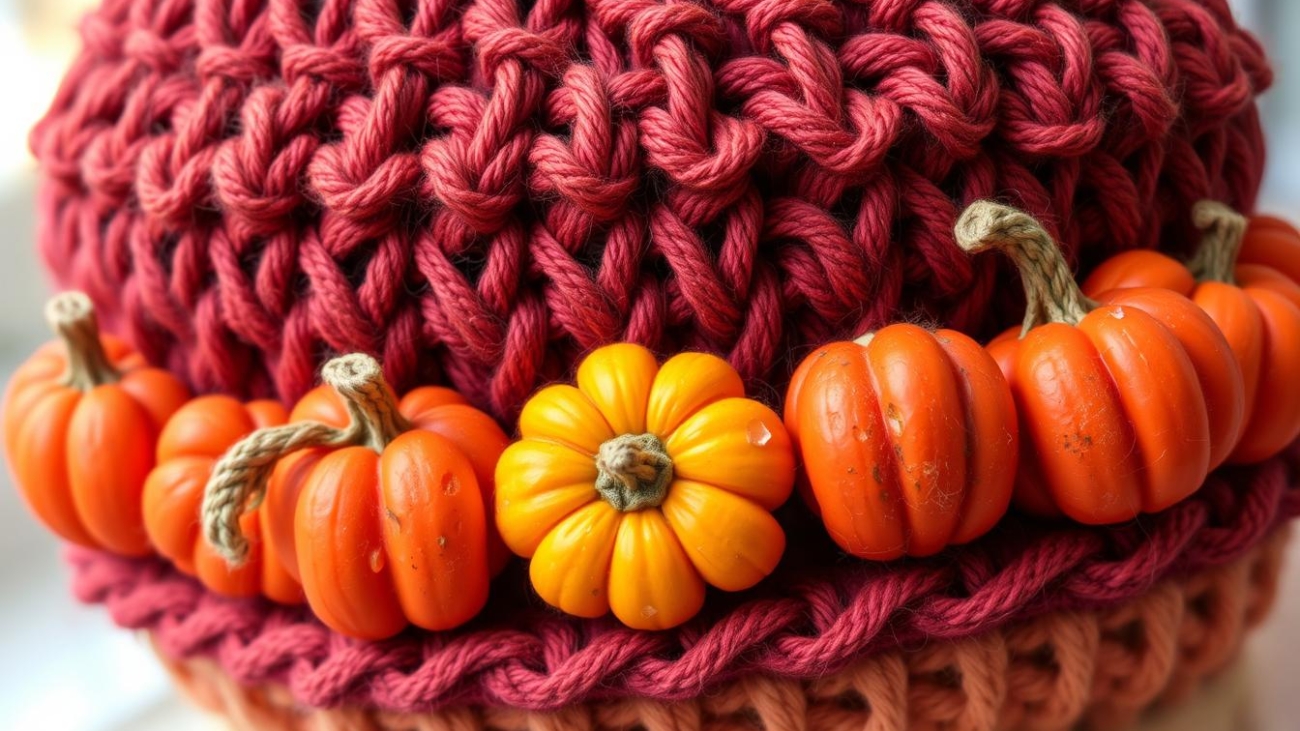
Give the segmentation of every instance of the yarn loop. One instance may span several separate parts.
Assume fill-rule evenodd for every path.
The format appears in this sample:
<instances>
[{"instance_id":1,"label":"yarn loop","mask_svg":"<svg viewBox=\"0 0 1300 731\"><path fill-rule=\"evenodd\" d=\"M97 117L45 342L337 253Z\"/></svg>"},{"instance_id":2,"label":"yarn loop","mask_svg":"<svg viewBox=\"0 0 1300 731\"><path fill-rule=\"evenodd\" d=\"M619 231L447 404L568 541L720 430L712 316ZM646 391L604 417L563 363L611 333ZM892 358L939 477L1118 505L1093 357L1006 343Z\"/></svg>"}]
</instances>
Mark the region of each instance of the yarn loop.
<instances>
[{"instance_id":1,"label":"yarn loop","mask_svg":"<svg viewBox=\"0 0 1300 731\"><path fill-rule=\"evenodd\" d=\"M1224 0L877 0L868 4L832 0L563 0L520 4L514 0L325 0L108 0L83 23L84 49L29 143L40 164L39 233L43 257L61 286L88 292L105 327L200 391L295 400L313 385L321 364L337 353L375 355L398 392L420 383L449 383L497 418L510 421L539 384L566 376L582 353L610 341L631 340L661 352L700 350L724 355L751 385L781 389L794 357L815 345L916 317L978 335L1000 330L1021 310L1015 288L997 285L1010 270L993 256L971 261L952 243L953 222L971 200L994 198L1040 219L1079 272L1120 250L1195 241L1191 205L1208 198L1249 213L1258 188L1264 154L1255 97L1272 79L1257 41L1236 26Z\"/></svg>"},{"instance_id":2,"label":"yarn loop","mask_svg":"<svg viewBox=\"0 0 1300 731\"><path fill-rule=\"evenodd\" d=\"M1066 527L1010 518L1001 529L957 551L928 560L885 566L840 562L828 565L821 550L801 558L794 542L783 567L761 586L730 601L717 597L699 618L675 630L651 633L628 630L617 623L566 618L507 591L525 580L496 582L494 600L475 624L450 632L405 636L377 644L354 641L331 632L302 609L220 598L158 561L125 559L97 552L73 551L74 589L82 600L104 603L118 625L150 631L162 652L173 659L210 657L242 685L280 684L289 688L297 704L320 707L359 706L375 711L423 713L434 708L481 704L550 711L598 700L639 697L668 701L705 698L716 684L738 678L823 678L866 659L901 648L946 648L1001 627L1024 659L1042 640L1016 634L1033 626L1032 618L1055 612L1085 612L1144 596L1162 579L1194 576L1242 557L1300 512L1300 444L1264 464L1215 473L1199 492L1162 513L1124 525L1101 528Z\"/></svg>"}]
</instances>

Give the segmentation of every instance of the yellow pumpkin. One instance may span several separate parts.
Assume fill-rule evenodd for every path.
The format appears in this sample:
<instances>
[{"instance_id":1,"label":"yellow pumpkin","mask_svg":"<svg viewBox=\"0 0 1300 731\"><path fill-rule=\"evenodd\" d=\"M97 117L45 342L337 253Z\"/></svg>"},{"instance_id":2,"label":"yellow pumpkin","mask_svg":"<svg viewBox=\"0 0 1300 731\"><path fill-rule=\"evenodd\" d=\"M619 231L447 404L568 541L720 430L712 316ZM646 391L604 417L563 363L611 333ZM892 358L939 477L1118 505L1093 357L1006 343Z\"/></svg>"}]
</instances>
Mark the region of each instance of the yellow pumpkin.
<instances>
[{"instance_id":1,"label":"yellow pumpkin","mask_svg":"<svg viewBox=\"0 0 1300 731\"><path fill-rule=\"evenodd\" d=\"M637 629L665 629L684 623L702 607L706 584L733 592L751 587L773 571L785 548L784 532L770 513L787 499L794 483L794 451L779 416L761 403L746 398L737 371L718 357L696 353L679 354L660 366L648 349L632 344L615 344L593 351L579 366L575 385L552 385L540 391L523 407L519 422L521 439L507 448L497 465L496 520L505 543L517 554L530 559L530 577L535 590L549 604L578 617L599 617L610 611L624 624Z\"/></svg>"}]
</instances>

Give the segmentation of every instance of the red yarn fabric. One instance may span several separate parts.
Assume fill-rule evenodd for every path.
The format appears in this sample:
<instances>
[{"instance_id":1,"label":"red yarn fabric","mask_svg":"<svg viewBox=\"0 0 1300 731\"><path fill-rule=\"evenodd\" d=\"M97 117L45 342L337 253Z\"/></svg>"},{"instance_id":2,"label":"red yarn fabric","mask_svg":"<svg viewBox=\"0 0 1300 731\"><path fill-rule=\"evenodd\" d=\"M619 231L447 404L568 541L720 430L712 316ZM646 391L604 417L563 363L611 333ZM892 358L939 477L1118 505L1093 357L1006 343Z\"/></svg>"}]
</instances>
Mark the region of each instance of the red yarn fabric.
<instances>
[{"instance_id":1,"label":"red yarn fabric","mask_svg":"<svg viewBox=\"0 0 1300 731\"><path fill-rule=\"evenodd\" d=\"M1257 42L1234 24L1225 0L537 0L109 0L83 23L84 49L31 140L44 180L40 197L41 249L59 284L87 290L110 327L202 390L296 398L315 381L318 364L336 352L365 351L380 356L395 387L446 380L501 418L510 418L539 383L564 374L580 352L619 338L666 352L690 348L723 353L751 383L783 384L790 353L908 316L975 331L1015 320L1013 287L997 287L997 257L969 261L951 242L951 225L964 202L992 195L1041 217L1062 238L1070 258L1085 268L1108 251L1191 241L1189 206L1208 196L1250 210L1264 159L1254 96L1271 82Z\"/></svg>"},{"instance_id":2,"label":"red yarn fabric","mask_svg":"<svg viewBox=\"0 0 1300 731\"><path fill-rule=\"evenodd\" d=\"M618 696L676 700L699 697L718 683L750 673L799 678L822 677L877 652L963 638L1055 610L1112 606L1142 594L1161 579L1231 562L1300 511L1300 447L1249 470L1227 470L1213 476L1199 493L1165 512L1125 526L1097 530L1009 520L984 539L932 559L879 566L853 562L831 567L793 557L767 583L729 604L717 595L701 617L676 630L655 633L631 631L615 623L571 619L539 607L523 611L499 580L485 617L455 631L442 633L410 632L386 643L368 644L334 634L302 610L219 598L159 561L133 560L82 550L71 551L75 592L84 601L105 603L118 625L149 630L160 650L174 659L212 656L232 678L247 686L285 684L299 702L314 706L358 705L381 711L423 711L443 706L482 703L528 709L551 709Z\"/></svg>"}]
</instances>

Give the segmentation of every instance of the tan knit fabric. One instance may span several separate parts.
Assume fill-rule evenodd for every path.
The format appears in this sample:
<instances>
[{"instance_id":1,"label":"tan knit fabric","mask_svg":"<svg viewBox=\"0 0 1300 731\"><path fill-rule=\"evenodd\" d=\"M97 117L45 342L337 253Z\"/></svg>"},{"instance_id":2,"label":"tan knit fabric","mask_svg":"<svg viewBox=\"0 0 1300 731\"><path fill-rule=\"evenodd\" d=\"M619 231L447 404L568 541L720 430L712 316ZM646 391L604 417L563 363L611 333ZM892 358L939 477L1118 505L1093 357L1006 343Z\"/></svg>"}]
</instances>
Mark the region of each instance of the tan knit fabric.
<instances>
[{"instance_id":1,"label":"tan knit fabric","mask_svg":"<svg viewBox=\"0 0 1300 731\"><path fill-rule=\"evenodd\" d=\"M753 677L727 685L694 701L668 704L649 700L627 700L539 713L500 708L460 708L425 714L383 714L360 709L304 709L296 706L286 689L275 687L242 688L209 660L164 661L180 686L199 706L226 716L234 728L261 731L678 731L1059 731L1077 726L1108 729L1128 724L1153 704L1183 699L1207 676L1225 667L1237 652L1246 630L1263 619L1273 601L1288 529L1283 527L1241 560L1184 579L1166 581L1135 601L1099 612L1058 612L965 641L940 643L878 655L840 673L812 682Z\"/></svg>"}]
</instances>

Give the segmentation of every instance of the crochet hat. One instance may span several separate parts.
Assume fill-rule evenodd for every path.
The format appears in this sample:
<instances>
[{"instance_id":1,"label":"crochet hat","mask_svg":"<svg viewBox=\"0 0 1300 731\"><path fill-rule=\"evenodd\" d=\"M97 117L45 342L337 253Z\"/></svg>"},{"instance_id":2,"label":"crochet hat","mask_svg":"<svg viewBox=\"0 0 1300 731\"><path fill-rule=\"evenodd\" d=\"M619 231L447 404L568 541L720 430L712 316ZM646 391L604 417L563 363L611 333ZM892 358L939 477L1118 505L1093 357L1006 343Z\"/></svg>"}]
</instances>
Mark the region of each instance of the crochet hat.
<instances>
[{"instance_id":1,"label":"crochet hat","mask_svg":"<svg viewBox=\"0 0 1300 731\"><path fill-rule=\"evenodd\" d=\"M41 168L40 251L58 286L87 292L103 326L196 392L295 402L318 382L321 365L337 354L371 353L398 394L418 385L448 385L509 429L539 386L571 377L581 356L612 341L637 342L662 355L695 350L725 357L757 399L778 404L796 364L816 346L904 320L937 324L983 338L1019 320L1025 302L1001 257L969 257L952 240L958 213L975 199L997 199L1035 216L1081 273L1121 250L1156 249L1183 256L1198 239L1190 211L1203 198L1252 211L1265 157L1255 98L1272 80L1258 42L1236 25L1224 0L140 0L108 0L82 24L84 48L30 141ZM518 565L498 579L485 614L462 628L365 643L334 633L303 608L218 596L164 561L72 550L77 596L106 605L117 624L147 631L167 665L200 702L251 728L577 730L1067 728L1083 717L1102 725L1125 721L1153 702L1183 695L1225 662L1270 602L1287 518L1300 512L1300 454L1293 450L1256 465L1216 473L1194 497L1139 523L1092 529L1012 515L987 538L932 559L873 565L842 558L808 514L784 511L791 549L773 577L748 593L712 596L697 619L663 633L559 615L533 598Z\"/></svg>"},{"instance_id":2,"label":"crochet hat","mask_svg":"<svg viewBox=\"0 0 1300 731\"><path fill-rule=\"evenodd\" d=\"M222 2L111 0L83 24L86 46L31 141L43 172L40 247L59 284L89 292L107 326L201 390L297 399L316 381L319 365L333 353L373 352L399 392L417 383L449 383L493 415L509 419L539 385L566 375L579 354L606 342L629 339L665 353L695 348L723 354L747 380L783 385L791 352L914 316L977 332L1015 319L995 256L972 261L952 244L951 229L962 204L994 196L1039 217L1062 244L1068 259L1085 267L1118 250L1193 242L1189 207L1206 197L1249 211L1259 186L1264 150L1254 95L1269 86L1271 75L1255 39L1236 27L1223 0L1044 2L1029 0L946 1L588 2Z\"/></svg>"}]
</instances>

